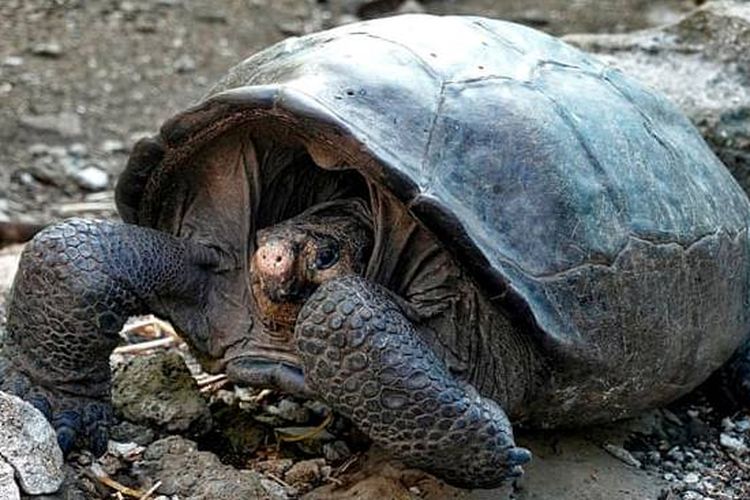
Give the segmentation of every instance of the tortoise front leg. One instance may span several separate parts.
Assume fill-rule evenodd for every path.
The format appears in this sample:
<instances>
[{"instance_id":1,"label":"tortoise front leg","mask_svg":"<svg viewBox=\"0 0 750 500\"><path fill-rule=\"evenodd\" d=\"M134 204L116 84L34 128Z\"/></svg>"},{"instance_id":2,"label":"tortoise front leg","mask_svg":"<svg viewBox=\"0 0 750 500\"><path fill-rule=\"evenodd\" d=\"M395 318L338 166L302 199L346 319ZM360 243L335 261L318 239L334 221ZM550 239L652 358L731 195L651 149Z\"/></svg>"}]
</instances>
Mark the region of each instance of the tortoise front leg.
<instances>
[{"instance_id":1,"label":"tortoise front leg","mask_svg":"<svg viewBox=\"0 0 750 500\"><path fill-rule=\"evenodd\" d=\"M348 277L327 282L319 288L302 309L294 332L308 386L337 411L350 418L376 442L406 464L431 472L457 486L489 488L522 473L520 466L532 458L527 450L515 447L511 426L503 410L494 402L480 396L474 388L455 379L421 338L387 291L358 277Z\"/></svg>"},{"instance_id":2,"label":"tortoise front leg","mask_svg":"<svg viewBox=\"0 0 750 500\"><path fill-rule=\"evenodd\" d=\"M206 247L150 229L129 225L73 219L64 222L40 232L24 250L8 306L7 336L0 360L0 389L19 395L32 403L46 415L56 429L60 446L67 453L78 440L99 455L106 449L108 424L111 420L109 355L118 343L118 333L129 316L143 313L195 308L197 318L204 301L209 269L217 260L216 253Z\"/></svg>"}]
</instances>

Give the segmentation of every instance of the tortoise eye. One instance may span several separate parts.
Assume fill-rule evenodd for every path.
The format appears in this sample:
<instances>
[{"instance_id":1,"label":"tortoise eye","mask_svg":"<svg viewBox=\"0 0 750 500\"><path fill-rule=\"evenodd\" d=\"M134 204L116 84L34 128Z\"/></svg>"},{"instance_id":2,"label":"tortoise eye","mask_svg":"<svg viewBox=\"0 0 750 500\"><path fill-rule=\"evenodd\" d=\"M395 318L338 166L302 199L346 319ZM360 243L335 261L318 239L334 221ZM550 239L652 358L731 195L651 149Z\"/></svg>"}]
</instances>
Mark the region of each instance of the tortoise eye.
<instances>
[{"instance_id":1,"label":"tortoise eye","mask_svg":"<svg viewBox=\"0 0 750 500\"><path fill-rule=\"evenodd\" d=\"M338 262L339 258L339 251L337 246L333 245L327 245L320 249L317 254L314 266L316 269L321 270L327 269L331 267Z\"/></svg>"}]
</instances>

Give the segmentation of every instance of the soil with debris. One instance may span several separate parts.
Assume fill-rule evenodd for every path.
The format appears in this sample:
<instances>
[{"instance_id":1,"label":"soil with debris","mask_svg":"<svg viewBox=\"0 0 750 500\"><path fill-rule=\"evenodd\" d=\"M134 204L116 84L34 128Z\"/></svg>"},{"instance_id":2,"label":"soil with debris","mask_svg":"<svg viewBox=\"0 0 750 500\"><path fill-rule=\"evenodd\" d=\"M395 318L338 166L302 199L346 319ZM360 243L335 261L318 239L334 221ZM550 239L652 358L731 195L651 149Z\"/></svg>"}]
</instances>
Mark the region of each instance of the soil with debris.
<instances>
[{"instance_id":1,"label":"soil with debris","mask_svg":"<svg viewBox=\"0 0 750 500\"><path fill-rule=\"evenodd\" d=\"M501 490L469 492L451 488L423 473L402 468L391 462L349 423L318 402L297 400L278 393L233 387L223 378L204 375L182 344L173 339L168 326L149 318L131 322L123 342L141 347L119 349L112 360L116 376L114 400L121 423L114 427L108 453L98 461L86 453L73 454L66 463L63 493L43 498L79 499L146 496L160 499L211 498L542 498L577 499L596 498L729 499L750 497L750 414L720 408L704 389L666 409L652 411L633 421L572 432L519 432L518 443L534 450L535 458L524 477ZM699 3L691 0L462 0L401 1L291 0L100 0L3 0L0 4L0 208L0 220L48 223L69 216L115 218L112 188L136 139L154 133L162 121L196 100L234 63L285 36L302 34L354 20L402 12L467 13L512 19L553 33L619 33L672 22ZM21 246L0 249L0 290L7 293Z\"/></svg>"}]
</instances>

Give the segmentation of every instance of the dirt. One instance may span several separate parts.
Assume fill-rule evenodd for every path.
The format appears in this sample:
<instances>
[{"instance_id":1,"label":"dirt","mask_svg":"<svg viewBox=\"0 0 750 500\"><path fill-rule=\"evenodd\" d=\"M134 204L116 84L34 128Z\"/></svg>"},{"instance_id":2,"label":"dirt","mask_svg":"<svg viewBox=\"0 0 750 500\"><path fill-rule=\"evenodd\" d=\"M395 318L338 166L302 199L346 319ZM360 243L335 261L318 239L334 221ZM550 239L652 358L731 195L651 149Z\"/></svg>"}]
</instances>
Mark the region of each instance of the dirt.
<instances>
[{"instance_id":1,"label":"dirt","mask_svg":"<svg viewBox=\"0 0 750 500\"><path fill-rule=\"evenodd\" d=\"M135 140L154 133L165 119L196 101L233 63L284 37L306 33L363 17L386 14L404 6L398 1L367 2L312 0L152 0L148 1L2 0L0 8L0 220L48 222L74 215L116 218L112 190ZM674 446L700 450L696 440L655 439L640 448L631 444L628 454L657 452L658 462L629 463L627 455L616 458L604 445L614 443L615 454L631 435L620 430L589 429L569 434L522 433L518 441L534 449L536 457L523 480L495 492L466 492L450 488L431 478L386 464L381 455L365 455L315 494L320 498L389 498L607 498L713 498L709 487L684 488L688 460L678 461L673 474L663 465ZM671 21L695 5L694 0L504 0L435 1L407 2L405 10L486 15L522 22L555 34L579 32L621 32ZM688 411L711 415L707 448L713 449L719 438L721 418L701 401L696 408L681 405L678 413L686 423ZM13 247L0 253L0 287L6 291L21 247ZM731 479L741 471L726 457L701 470L700 481L717 471ZM727 494L716 494L715 498L740 498L740 487Z\"/></svg>"}]
</instances>

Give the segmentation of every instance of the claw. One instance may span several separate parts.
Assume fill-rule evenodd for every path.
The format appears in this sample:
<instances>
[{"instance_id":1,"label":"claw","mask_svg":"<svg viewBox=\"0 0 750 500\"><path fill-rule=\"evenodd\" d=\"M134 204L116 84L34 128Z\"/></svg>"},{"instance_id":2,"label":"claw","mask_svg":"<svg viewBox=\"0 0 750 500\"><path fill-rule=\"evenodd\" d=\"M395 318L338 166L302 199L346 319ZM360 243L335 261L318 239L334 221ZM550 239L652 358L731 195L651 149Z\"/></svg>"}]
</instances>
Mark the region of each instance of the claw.
<instances>
[{"instance_id":1,"label":"claw","mask_svg":"<svg viewBox=\"0 0 750 500\"><path fill-rule=\"evenodd\" d=\"M109 433L107 427L103 425L96 425L93 429L89 431L89 447L91 452L97 457L99 457L104 454L107 450L109 437Z\"/></svg>"},{"instance_id":2,"label":"claw","mask_svg":"<svg viewBox=\"0 0 750 500\"><path fill-rule=\"evenodd\" d=\"M73 448L75 444L76 440L76 432L72 429L68 427L61 427L56 429L57 433L57 440L60 447L63 453L63 455L67 455Z\"/></svg>"},{"instance_id":3,"label":"claw","mask_svg":"<svg viewBox=\"0 0 750 500\"><path fill-rule=\"evenodd\" d=\"M511 466L523 465L530 462L532 458L532 455L530 451L524 448L514 447L508 451L507 460L508 464Z\"/></svg>"}]
</instances>

